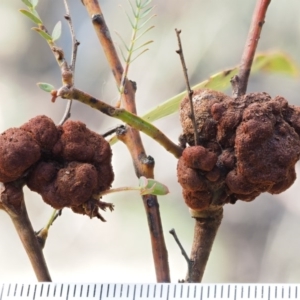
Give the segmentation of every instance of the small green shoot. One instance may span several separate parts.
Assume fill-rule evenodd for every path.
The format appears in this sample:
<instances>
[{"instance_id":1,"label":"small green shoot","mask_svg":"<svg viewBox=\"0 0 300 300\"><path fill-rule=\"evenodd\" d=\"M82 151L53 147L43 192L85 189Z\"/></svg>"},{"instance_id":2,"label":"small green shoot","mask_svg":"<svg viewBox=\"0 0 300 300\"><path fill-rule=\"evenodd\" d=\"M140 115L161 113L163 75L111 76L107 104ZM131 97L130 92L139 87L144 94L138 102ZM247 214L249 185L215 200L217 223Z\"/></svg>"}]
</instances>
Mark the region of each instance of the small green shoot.
<instances>
[{"instance_id":1,"label":"small green shoot","mask_svg":"<svg viewBox=\"0 0 300 300\"><path fill-rule=\"evenodd\" d=\"M165 195L169 193L169 191L168 187L161 183L153 179L150 179L142 176L139 180L140 182L140 194L143 195L149 194L154 195Z\"/></svg>"},{"instance_id":2,"label":"small green shoot","mask_svg":"<svg viewBox=\"0 0 300 300\"><path fill-rule=\"evenodd\" d=\"M30 0L31 3L34 9L37 5L38 3L38 0Z\"/></svg>"},{"instance_id":3,"label":"small green shoot","mask_svg":"<svg viewBox=\"0 0 300 300\"><path fill-rule=\"evenodd\" d=\"M32 21L36 24L38 25L42 24L42 22L34 13L27 10L22 9L20 10L19 11L26 16Z\"/></svg>"},{"instance_id":4,"label":"small green shoot","mask_svg":"<svg viewBox=\"0 0 300 300\"><path fill-rule=\"evenodd\" d=\"M53 42L59 39L61 35L62 29L62 25L61 21L58 21L54 27L54 28L51 35L52 36L52 40Z\"/></svg>"},{"instance_id":5,"label":"small green shoot","mask_svg":"<svg viewBox=\"0 0 300 300\"><path fill-rule=\"evenodd\" d=\"M27 0L22 0L22 1L27 7L31 9L34 8L32 2L33 1Z\"/></svg>"},{"instance_id":6,"label":"small green shoot","mask_svg":"<svg viewBox=\"0 0 300 300\"><path fill-rule=\"evenodd\" d=\"M41 29L36 27L35 27L31 28L31 29L39 33L47 42L51 43L53 42L52 35L51 37L48 33Z\"/></svg>"},{"instance_id":7,"label":"small green shoot","mask_svg":"<svg viewBox=\"0 0 300 300\"><path fill-rule=\"evenodd\" d=\"M153 8L148 6L152 0L135 0L135 8L130 0L128 0L131 10L131 16L125 11L132 29L131 41L128 46L121 36L117 33L123 45L127 52L126 56L120 46L120 51L123 58L125 62L124 71L122 76L121 83L119 89L121 96L124 92L125 85L127 78L130 64L140 56L144 53L149 50L146 46L153 42L152 40L145 42L140 45L136 46L136 42L149 31L155 26L149 27L140 33L140 31L155 15L148 16Z\"/></svg>"},{"instance_id":8,"label":"small green shoot","mask_svg":"<svg viewBox=\"0 0 300 300\"><path fill-rule=\"evenodd\" d=\"M55 90L54 86L51 85L51 84L39 82L38 84L37 82L37 86L41 89L46 92L50 92L49 93L54 90Z\"/></svg>"},{"instance_id":9,"label":"small green shoot","mask_svg":"<svg viewBox=\"0 0 300 300\"><path fill-rule=\"evenodd\" d=\"M141 176L139 179L139 187L121 187L108 190L104 191L97 195L93 195L96 197L101 197L105 195L117 192L132 191L139 191L141 196L142 195L165 195L169 193L169 191L168 187L161 183L153 179L151 179Z\"/></svg>"}]
</instances>

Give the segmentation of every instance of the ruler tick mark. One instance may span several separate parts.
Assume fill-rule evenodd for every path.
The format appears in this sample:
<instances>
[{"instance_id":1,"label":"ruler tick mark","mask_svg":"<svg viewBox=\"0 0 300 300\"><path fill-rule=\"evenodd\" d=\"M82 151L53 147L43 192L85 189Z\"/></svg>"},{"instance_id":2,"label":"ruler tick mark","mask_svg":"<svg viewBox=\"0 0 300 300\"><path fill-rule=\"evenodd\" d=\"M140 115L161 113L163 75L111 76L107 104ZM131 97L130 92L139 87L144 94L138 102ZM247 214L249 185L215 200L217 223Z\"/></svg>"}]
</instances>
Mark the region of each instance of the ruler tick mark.
<instances>
[{"instance_id":1,"label":"ruler tick mark","mask_svg":"<svg viewBox=\"0 0 300 300\"><path fill-rule=\"evenodd\" d=\"M67 291L66 300L68 300L69 294L69 290L70 286L68 284ZM75 298L76 285L75 286L73 295Z\"/></svg>"},{"instance_id":2,"label":"ruler tick mark","mask_svg":"<svg viewBox=\"0 0 300 300\"><path fill-rule=\"evenodd\" d=\"M128 299L129 296L129 284L127 287L127 294L126 295Z\"/></svg>"},{"instance_id":3,"label":"ruler tick mark","mask_svg":"<svg viewBox=\"0 0 300 300\"><path fill-rule=\"evenodd\" d=\"M29 297L30 289L30 285L28 285L27 293L27 297Z\"/></svg>"},{"instance_id":4,"label":"ruler tick mark","mask_svg":"<svg viewBox=\"0 0 300 300\"><path fill-rule=\"evenodd\" d=\"M107 289L107 293L106 297L108 297L109 293L109 291L110 285L108 285Z\"/></svg>"},{"instance_id":5,"label":"ruler tick mark","mask_svg":"<svg viewBox=\"0 0 300 300\"><path fill-rule=\"evenodd\" d=\"M167 295L167 300L169 300L169 290L170 286L168 284ZM0 298L0 300L1 300L1 299Z\"/></svg>"},{"instance_id":6,"label":"ruler tick mark","mask_svg":"<svg viewBox=\"0 0 300 300\"><path fill-rule=\"evenodd\" d=\"M122 297L123 289L123 284L121 284L120 293L120 297Z\"/></svg>"},{"instance_id":7,"label":"ruler tick mark","mask_svg":"<svg viewBox=\"0 0 300 300\"><path fill-rule=\"evenodd\" d=\"M47 293L46 297L49 297L50 285L51 284L48 284Z\"/></svg>"},{"instance_id":8,"label":"ruler tick mark","mask_svg":"<svg viewBox=\"0 0 300 300\"><path fill-rule=\"evenodd\" d=\"M101 283L101 288L99 298L101 300L102 298L102 293L103 285Z\"/></svg>"},{"instance_id":9,"label":"ruler tick mark","mask_svg":"<svg viewBox=\"0 0 300 300\"><path fill-rule=\"evenodd\" d=\"M142 284L140 291L140 299L142 297L143 287L143 286Z\"/></svg>"},{"instance_id":10,"label":"ruler tick mark","mask_svg":"<svg viewBox=\"0 0 300 300\"><path fill-rule=\"evenodd\" d=\"M63 283L61 286L60 293L60 297L62 297L63 289Z\"/></svg>"},{"instance_id":11,"label":"ruler tick mark","mask_svg":"<svg viewBox=\"0 0 300 300\"><path fill-rule=\"evenodd\" d=\"M73 292L73 296L74 298L76 294L76 290L77 286L75 285ZM68 287L68 292L69 290L69 285Z\"/></svg>"},{"instance_id":12,"label":"ruler tick mark","mask_svg":"<svg viewBox=\"0 0 300 300\"><path fill-rule=\"evenodd\" d=\"M33 300L35 300L36 292L36 290L37 286L35 285L34 284L34 289Z\"/></svg>"},{"instance_id":13,"label":"ruler tick mark","mask_svg":"<svg viewBox=\"0 0 300 300\"><path fill-rule=\"evenodd\" d=\"M116 284L114 284L114 287L113 296L115 299L116 291Z\"/></svg>"},{"instance_id":14,"label":"ruler tick mark","mask_svg":"<svg viewBox=\"0 0 300 300\"><path fill-rule=\"evenodd\" d=\"M15 285L14 294L14 298L16 296L17 284Z\"/></svg>"},{"instance_id":15,"label":"ruler tick mark","mask_svg":"<svg viewBox=\"0 0 300 300\"><path fill-rule=\"evenodd\" d=\"M133 298L133 300L135 300L136 290L136 285L134 285Z\"/></svg>"}]
</instances>

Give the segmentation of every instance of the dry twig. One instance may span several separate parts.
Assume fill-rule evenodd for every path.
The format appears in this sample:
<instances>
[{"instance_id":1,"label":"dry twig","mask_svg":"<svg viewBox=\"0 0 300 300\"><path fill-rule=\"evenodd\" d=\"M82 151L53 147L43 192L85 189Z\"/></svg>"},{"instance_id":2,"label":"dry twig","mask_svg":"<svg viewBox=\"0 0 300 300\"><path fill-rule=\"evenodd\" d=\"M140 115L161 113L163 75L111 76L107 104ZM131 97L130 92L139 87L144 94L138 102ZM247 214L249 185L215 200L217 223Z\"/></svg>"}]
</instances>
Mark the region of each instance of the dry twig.
<instances>
[{"instance_id":1,"label":"dry twig","mask_svg":"<svg viewBox=\"0 0 300 300\"><path fill-rule=\"evenodd\" d=\"M199 141L199 139L196 121L195 118L193 100L193 93L194 93L190 86L189 80L187 72L187 68L185 62L182 46L181 40L180 36L181 30L179 30L175 29L178 41L179 48L176 52L180 57L184 75L186 84L186 88L188 93L191 111L191 118L194 129L194 137L195 145L197 145Z\"/></svg>"}]
</instances>

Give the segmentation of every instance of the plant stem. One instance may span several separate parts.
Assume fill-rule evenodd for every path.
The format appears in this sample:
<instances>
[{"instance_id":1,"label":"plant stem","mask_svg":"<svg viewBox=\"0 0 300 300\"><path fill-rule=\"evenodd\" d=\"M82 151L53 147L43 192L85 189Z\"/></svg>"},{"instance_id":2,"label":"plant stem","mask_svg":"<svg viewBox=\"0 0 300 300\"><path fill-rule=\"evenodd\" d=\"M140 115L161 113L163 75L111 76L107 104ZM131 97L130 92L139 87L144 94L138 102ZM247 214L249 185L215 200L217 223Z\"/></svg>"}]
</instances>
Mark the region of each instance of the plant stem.
<instances>
[{"instance_id":1,"label":"plant stem","mask_svg":"<svg viewBox=\"0 0 300 300\"><path fill-rule=\"evenodd\" d=\"M159 204L155 195L144 195L142 197L147 217L151 240L152 250L157 280L159 282L170 282L170 278L168 260L168 255L165 243L159 209ZM136 134L137 131L130 127L128 127L121 131L117 130L117 136L128 148L131 154L137 178L144 176L147 178L154 178L154 159L150 156L146 156L139 134Z\"/></svg>"},{"instance_id":2,"label":"plant stem","mask_svg":"<svg viewBox=\"0 0 300 300\"><path fill-rule=\"evenodd\" d=\"M134 114L124 109L116 108L102 101L97 99L90 95L82 91L75 88L69 89L65 86L58 91L58 96L59 96L65 99L71 98L79 101L88 105L93 108L94 108L111 117L121 120L130 126L137 130L136 136L139 130L151 137L164 147L168 151L172 153L176 158L180 157L182 153L182 149L174 143L158 129L155 126ZM138 140L141 144L140 138L136 137L135 144ZM139 176L144 176L148 178L153 178L142 174Z\"/></svg>"},{"instance_id":3,"label":"plant stem","mask_svg":"<svg viewBox=\"0 0 300 300\"><path fill-rule=\"evenodd\" d=\"M151 239L152 250L157 280L159 282L170 282L170 278L168 260L168 255L165 243L161 221L158 201L156 196L150 195L146 195L142 197L148 221L148 226ZM111 38L109 30L106 24L99 4L97 0L82 0L90 16L99 40L105 53L108 62L115 78L116 83L118 87L121 85L122 77L124 71ZM149 178L154 178L154 160L149 156L147 156L141 140L139 131L129 126L122 135L122 139L130 152L132 157L135 171L138 178L142 176ZM125 78L125 85L124 94L122 94L122 104L125 110L127 110L126 114L137 115L135 100L135 85ZM124 115L126 115L121 111L118 112ZM178 149L176 154L180 155Z\"/></svg>"},{"instance_id":4,"label":"plant stem","mask_svg":"<svg viewBox=\"0 0 300 300\"><path fill-rule=\"evenodd\" d=\"M184 57L181 40L180 36L181 30L179 30L175 29L178 41L179 50L176 51L177 54L179 54L182 66L184 76L186 84L186 87L188 94L190 104L191 112L191 118L190 116L193 125L194 131L194 144L198 146L199 138L197 127L196 120L194 112L193 97L193 93L194 93L190 86L189 80L187 72L187 69Z\"/></svg>"},{"instance_id":5,"label":"plant stem","mask_svg":"<svg viewBox=\"0 0 300 300\"><path fill-rule=\"evenodd\" d=\"M240 67L238 78L234 77L232 83L235 96L241 96L245 94L247 89L248 81L251 70L252 64L258 43L263 25L265 20L266 13L271 0L258 0L254 11L252 20L251 24L246 43L242 57Z\"/></svg>"},{"instance_id":6,"label":"plant stem","mask_svg":"<svg viewBox=\"0 0 300 300\"><path fill-rule=\"evenodd\" d=\"M4 189L0 194L0 201L2 209L4 209L10 217L13 223L34 270L38 281L51 281L51 279L44 257L42 250L39 244L32 226L28 216L25 204L24 199L22 188L13 182L4 184Z\"/></svg>"},{"instance_id":7,"label":"plant stem","mask_svg":"<svg viewBox=\"0 0 300 300\"><path fill-rule=\"evenodd\" d=\"M204 211L200 212L196 212L192 211L192 217L195 218L194 238L193 243L190 259L192 263L191 271L187 275L186 282L193 282L200 283L202 279L205 269L215 238L217 232L222 220L223 214L223 208L219 207L215 208L211 207Z\"/></svg>"}]
</instances>

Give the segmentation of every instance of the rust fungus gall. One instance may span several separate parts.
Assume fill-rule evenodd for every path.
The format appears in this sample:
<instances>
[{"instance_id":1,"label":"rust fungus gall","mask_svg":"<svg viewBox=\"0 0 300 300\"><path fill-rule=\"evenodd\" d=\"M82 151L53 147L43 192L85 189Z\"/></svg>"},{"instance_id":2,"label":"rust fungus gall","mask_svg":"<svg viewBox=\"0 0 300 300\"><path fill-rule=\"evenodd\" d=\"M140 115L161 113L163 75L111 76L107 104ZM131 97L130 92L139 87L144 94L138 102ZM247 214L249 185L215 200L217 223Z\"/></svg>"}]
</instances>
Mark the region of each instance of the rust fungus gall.
<instances>
[{"instance_id":1,"label":"rust fungus gall","mask_svg":"<svg viewBox=\"0 0 300 300\"><path fill-rule=\"evenodd\" d=\"M75 212L104 220L98 210L108 208L112 210L113 206L94 198L100 193L110 188L114 177L111 161L112 155L111 149L107 141L100 135L86 128L84 123L68 120L63 126L56 126L51 119L45 116L37 116L18 128L11 128L0 135L0 182L12 182L22 177L29 188L40 194L46 203L57 209L68 207Z\"/></svg>"},{"instance_id":2,"label":"rust fungus gall","mask_svg":"<svg viewBox=\"0 0 300 300\"><path fill-rule=\"evenodd\" d=\"M207 89L201 89L194 92L193 99L195 118L200 142L196 147L194 140L194 130L191 119L189 101L187 96L182 100L180 108L180 117L184 138L190 147L184 149L182 156L179 160L177 170L178 180L182 187L185 201L190 208L196 210L202 210L212 205L223 205L227 203L234 203L239 199L245 201L252 201L263 192L275 194L283 192L291 186L296 178L295 165L300 155L300 109L291 105L282 97L277 97L273 99L266 93L253 93L233 99L222 93Z\"/></svg>"}]
</instances>

